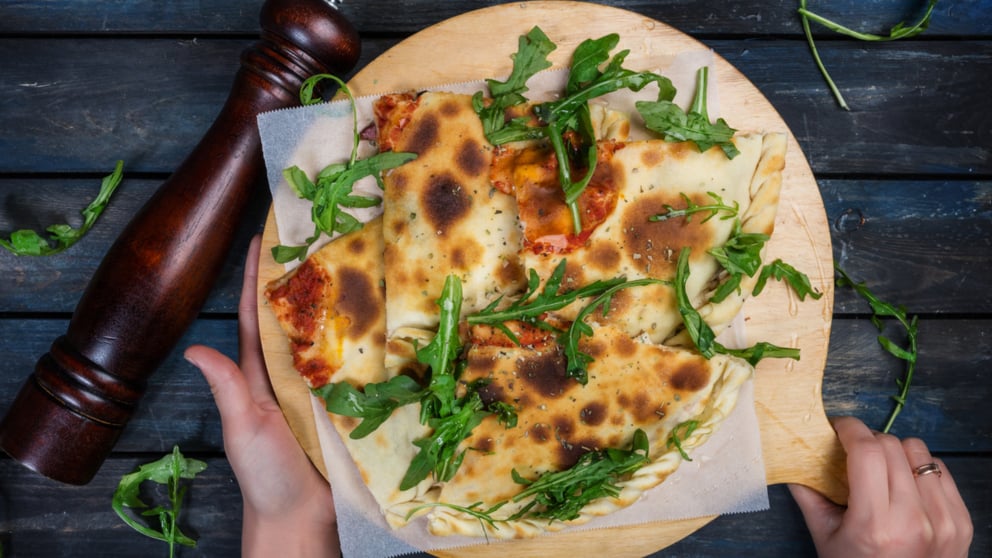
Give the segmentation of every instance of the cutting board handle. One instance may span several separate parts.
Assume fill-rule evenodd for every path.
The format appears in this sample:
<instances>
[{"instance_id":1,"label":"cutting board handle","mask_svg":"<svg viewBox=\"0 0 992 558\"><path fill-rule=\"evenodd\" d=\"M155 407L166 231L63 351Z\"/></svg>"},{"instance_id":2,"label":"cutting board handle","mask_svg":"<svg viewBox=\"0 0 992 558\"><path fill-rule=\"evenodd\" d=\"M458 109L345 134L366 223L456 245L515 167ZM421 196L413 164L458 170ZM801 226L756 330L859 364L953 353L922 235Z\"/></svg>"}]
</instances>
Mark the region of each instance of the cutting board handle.
<instances>
[{"instance_id":1,"label":"cutting board handle","mask_svg":"<svg viewBox=\"0 0 992 558\"><path fill-rule=\"evenodd\" d=\"M299 85L314 73L346 73L357 63L361 43L355 30L347 20L324 0L267 0L260 10L261 38L243 52L231 93L215 122L189 156L134 217L105 256L77 306L65 335L55 340L49 353L41 357L0 425L0 448L30 468L57 481L73 484L89 483L111 450L147 388L147 382L198 314L221 270L237 231L237 226L264 168L255 116L261 112L298 104Z\"/></svg>"}]
</instances>

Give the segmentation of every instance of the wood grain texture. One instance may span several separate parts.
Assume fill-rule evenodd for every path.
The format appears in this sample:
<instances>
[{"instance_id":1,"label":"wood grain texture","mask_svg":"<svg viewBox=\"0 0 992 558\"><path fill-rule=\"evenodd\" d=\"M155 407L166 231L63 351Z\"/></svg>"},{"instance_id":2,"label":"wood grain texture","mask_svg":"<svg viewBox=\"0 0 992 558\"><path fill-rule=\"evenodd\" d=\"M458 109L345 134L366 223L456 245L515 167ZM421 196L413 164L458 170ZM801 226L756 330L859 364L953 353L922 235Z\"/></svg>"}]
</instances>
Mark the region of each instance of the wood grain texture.
<instances>
[{"instance_id":1,"label":"wood grain texture","mask_svg":"<svg viewBox=\"0 0 992 558\"><path fill-rule=\"evenodd\" d=\"M112 6L101 0L18 1L5 9L6 17L0 21L0 32L117 34L121 33L252 34L255 30L254 18L263 0L177 0L170 2L130 2ZM795 0L745 0L722 6L707 0L620 0L609 2L595 2L630 10L663 21L684 32L720 33L752 35L801 33ZM419 0L363 0L356 2L340 1L335 4L363 33L411 33L464 12L507 2L488 0L449 0L442 2ZM853 28L882 34L899 21L915 21L922 13L922 5L894 0L836 0L829 2L810 2L810 8ZM980 2L938 3L928 35L958 34L971 35L992 35L992 28ZM828 35L825 31L817 30L817 35Z\"/></svg>"},{"instance_id":2,"label":"wood grain texture","mask_svg":"<svg viewBox=\"0 0 992 558\"><path fill-rule=\"evenodd\" d=\"M109 39L72 37L57 39L0 39L0 108L0 151L0 173L29 173L41 168L54 172L104 172L122 158L131 172L167 173L174 169L216 116L228 90L238 53L250 43L247 39L212 38L182 39ZM812 62L805 42L753 39L744 41L707 38L703 42L740 70L778 110L803 148L816 174L919 174L954 177L992 175L992 128L984 94L992 85L992 41L971 43L965 52L956 41L900 42L873 48L848 42L825 45L821 53L827 65L845 68L834 76L853 110L839 112L821 76ZM361 67L398 42L396 38L374 38L363 42ZM137 52L148 62L123 74L117 68L127 67Z\"/></svg>"},{"instance_id":3,"label":"wood grain texture","mask_svg":"<svg viewBox=\"0 0 992 558\"><path fill-rule=\"evenodd\" d=\"M901 178L884 180L822 179L818 181L829 225L835 259L852 277L865 282L883 299L904 304L914 313L963 315L992 314L992 274L988 273L992 247L986 240L992 236L992 182L969 180L917 180ZM103 255L137 208L150 196L158 181L131 177L128 170L119 191L96 226L73 249L50 258L18 258L0 249L0 270L6 270L8 280L0 282L0 313L69 313ZM79 211L99 187L99 174L89 178L41 179L0 178L0 235L21 228L40 230L54 222L80 223ZM270 201L265 188L258 188L221 276L203 310L210 314L235 314L240 293L243 258L251 234L261 231ZM845 288L835 292L835 315L862 314L868 311L864 301Z\"/></svg>"}]
</instances>

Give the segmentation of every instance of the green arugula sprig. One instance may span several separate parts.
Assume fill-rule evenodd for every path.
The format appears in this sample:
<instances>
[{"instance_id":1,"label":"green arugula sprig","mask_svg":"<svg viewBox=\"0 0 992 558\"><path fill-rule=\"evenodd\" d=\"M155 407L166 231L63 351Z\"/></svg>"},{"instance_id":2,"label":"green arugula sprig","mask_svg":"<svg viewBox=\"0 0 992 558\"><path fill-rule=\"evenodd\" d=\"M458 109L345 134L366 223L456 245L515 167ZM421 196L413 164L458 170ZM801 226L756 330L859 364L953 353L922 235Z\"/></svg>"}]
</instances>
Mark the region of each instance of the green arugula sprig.
<instances>
[{"instance_id":1,"label":"green arugula sprig","mask_svg":"<svg viewBox=\"0 0 992 558\"><path fill-rule=\"evenodd\" d=\"M892 27L887 36L858 32L812 12L807 9L807 0L800 0L800 6L798 10L805 35L815 62L838 103L844 110L850 110L844 98L827 70L820 57L814 41L809 23L811 20L824 26L833 31L859 40L873 42L884 42L913 37L923 32L928 28L937 0L929 0L926 11L922 17L916 24L908 26L901 22Z\"/></svg>"},{"instance_id":2,"label":"green arugula sprig","mask_svg":"<svg viewBox=\"0 0 992 558\"><path fill-rule=\"evenodd\" d=\"M882 432L889 432L896 418L906 404L909 390L915 370L918 353L918 316L909 317L905 308L882 301L867 288L864 283L856 282L835 263L835 270L839 276L836 280L837 287L849 287L868 302L873 312L871 321L881 333L885 326L883 318L893 318L905 329L909 346L905 348L880 333L877 339L880 345L890 354L907 363L905 374L895 380L899 390L892 398L895 404L883 427Z\"/></svg>"},{"instance_id":3,"label":"green arugula sprig","mask_svg":"<svg viewBox=\"0 0 992 558\"><path fill-rule=\"evenodd\" d=\"M342 80L330 74L317 74L307 79L301 87L300 96L302 104L309 105L321 102L320 98L314 96L316 85L323 80L330 80L336 83L349 100L352 116L352 143L349 161L331 164L322 169L313 181L296 165L283 169L283 176L289 186L298 197L312 202L311 217L315 227L313 235L307 238L301 246L276 245L272 249L273 259L280 264L294 260L304 261L311 245L318 240L322 233L332 236L338 233L345 234L358 230L363 226L360 221L343 209L376 207L381 203L381 198L353 194L353 187L358 181L367 177L374 177L380 189L385 188L380 176L383 171L398 167L416 158L416 153L381 152L361 160L357 159L360 136L357 126L357 110L355 101L350 90Z\"/></svg>"},{"instance_id":4,"label":"green arugula sprig","mask_svg":"<svg viewBox=\"0 0 992 558\"><path fill-rule=\"evenodd\" d=\"M504 324L509 321L520 321L558 334L558 340L562 347L566 358L566 375L585 385L588 380L588 364L594 359L579 349L579 341L583 335L592 336L594 331L584 320L600 307L604 315L608 312L612 297L621 289L667 282L657 279L643 279L628 281L622 276L607 280L599 280L570 291L560 292L567 266L567 260L563 259L546 281L540 293L535 296L540 286L540 280L536 270L530 270L527 290L522 296L505 308L498 309L502 296L482 310L467 317L468 324L487 324L500 330L513 342L519 346L521 340ZM565 307L577 300L592 297L596 298L581 309L567 330L561 331L542 319L545 314Z\"/></svg>"},{"instance_id":5,"label":"green arugula sprig","mask_svg":"<svg viewBox=\"0 0 992 558\"><path fill-rule=\"evenodd\" d=\"M440 298L435 302L440 308L438 331L430 342L423 347L416 347L416 357L419 362L428 366L431 371L431 378L422 402L421 422L426 423L430 417L445 417L455 412L455 387L456 381L454 364L461 351L461 343L458 332L462 301L462 282L454 275L450 275L446 278Z\"/></svg>"},{"instance_id":6,"label":"green arugula sprig","mask_svg":"<svg viewBox=\"0 0 992 558\"><path fill-rule=\"evenodd\" d=\"M618 281L600 294L591 302L580 310L575 319L564 333L559 335L558 342L563 348L566 359L566 376L574 379L584 386L588 381L588 366L594 359L579 349L579 344L582 336L592 336L594 332L592 327L584 320L600 307L604 316L608 313L612 297L622 289L653 284L665 284L669 282L659 279L646 278L628 281L621 277L612 281Z\"/></svg>"},{"instance_id":7,"label":"green arugula sprig","mask_svg":"<svg viewBox=\"0 0 992 558\"><path fill-rule=\"evenodd\" d=\"M745 275L750 277L757 273L761 265L761 251L764 245L770 237L761 233L742 233L740 220L735 220L732 232L726 243L722 246L713 248L708 251L728 274L728 278L719 286L711 297L711 302L721 302L729 295L740 290L740 285Z\"/></svg>"},{"instance_id":8,"label":"green arugula sprig","mask_svg":"<svg viewBox=\"0 0 992 558\"><path fill-rule=\"evenodd\" d=\"M688 420L677 425L670 434L666 446L670 449L674 446L685 461L692 461L692 460L681 444L690 437L700 425L699 420Z\"/></svg>"},{"instance_id":9,"label":"green arugula sprig","mask_svg":"<svg viewBox=\"0 0 992 558\"><path fill-rule=\"evenodd\" d=\"M782 347L766 342L760 342L753 346L743 349L729 349L716 341L714 332L694 307L688 296L686 286L689 275L689 267L688 263L690 248L685 247L680 252L677 264L676 276L673 286L675 290L678 309L687 333L702 355L708 359L719 353L738 357L744 359L754 366L764 358L790 358L798 361L800 357L799 349Z\"/></svg>"},{"instance_id":10,"label":"green arugula sprig","mask_svg":"<svg viewBox=\"0 0 992 558\"><path fill-rule=\"evenodd\" d=\"M793 290L802 302L807 296L809 296L816 301L822 297L822 293L813 288L807 275L797 270L789 264L784 262L780 259L776 259L771 263L763 267L752 292L755 297L761 293L769 277L781 281L785 281Z\"/></svg>"},{"instance_id":11,"label":"green arugula sprig","mask_svg":"<svg viewBox=\"0 0 992 558\"><path fill-rule=\"evenodd\" d=\"M415 380L407 376L399 375L385 382L365 384L362 392L346 382L330 383L311 391L325 402L326 411L363 420L348 435L353 439L360 439L370 434L389 418L395 409L421 400L423 389Z\"/></svg>"},{"instance_id":12,"label":"green arugula sprig","mask_svg":"<svg viewBox=\"0 0 992 558\"><path fill-rule=\"evenodd\" d=\"M48 256L62 252L76 243L91 229L108 204L112 195L122 181L123 161L117 161L115 168L110 175L103 178L100 189L96 197L81 213L83 217L83 222L77 229L67 224L55 224L46 228L47 238L30 229L23 229L15 231L11 234L9 239L0 238L0 245L12 253L19 256Z\"/></svg>"},{"instance_id":13,"label":"green arugula sprig","mask_svg":"<svg viewBox=\"0 0 992 558\"><path fill-rule=\"evenodd\" d=\"M678 209L669 204L663 204L665 212L656 214L649 217L649 221L658 222L680 217L684 217L686 223L691 222L692 216L698 213L710 213L700 223L704 223L710 220L722 212L721 220L727 220L736 217L739 211L739 204L735 199L731 205L726 204L721 196L713 192L706 192L715 203L701 205L693 202L686 193L679 193L687 207Z\"/></svg>"},{"instance_id":14,"label":"green arugula sprig","mask_svg":"<svg viewBox=\"0 0 992 558\"><path fill-rule=\"evenodd\" d=\"M585 39L574 51L568 79L562 99L534 105L533 112L541 122L535 126L526 116L506 121L506 109L526 103L527 80L538 72L551 66L546 56L557 47L536 27L518 41L518 52L513 56L514 68L507 82L489 81L491 101L488 106L480 92L473 98L473 105L483 123L486 137L494 145L530 139L547 139L554 150L558 168L558 178L565 195L565 201L570 210L575 234L583 231L577 201L593 176L598 159L595 136L588 106L590 100L611 92L623 89L639 91L653 82L660 86L659 99L674 99L675 90L668 78L649 72L635 72L621 67L630 50L622 50L611 57L610 53L619 43L619 35L612 34L596 39ZM573 177L574 161L585 171L581 178ZM565 133L574 134L578 141L565 141Z\"/></svg>"},{"instance_id":15,"label":"green arugula sprig","mask_svg":"<svg viewBox=\"0 0 992 558\"><path fill-rule=\"evenodd\" d=\"M515 482L527 487L510 499L499 502L487 508L482 508L482 502L477 502L467 506L438 502L421 505L407 512L407 520L426 507L444 507L468 514L498 530L501 523L528 518L568 521L579 517L582 508L598 498L619 496L621 490L618 484L625 476L632 474L649 462L649 441L644 431L639 429L634 432L630 450L611 448L587 452L569 469L546 473L533 480L526 479L515 470L510 471ZM530 499L517 513L498 519L494 514L509 503L517 503Z\"/></svg>"},{"instance_id":16,"label":"green arugula sprig","mask_svg":"<svg viewBox=\"0 0 992 558\"><path fill-rule=\"evenodd\" d=\"M528 102L524 94L529 90L526 84L531 77L553 64L546 57L557 47L539 27L535 26L530 32L518 38L518 51L511 56L513 63L511 74L505 82L492 79L487 79L491 100L487 105L483 92L477 92L473 97L473 107L482 121L485 135L495 146L512 140L495 135L509 125L505 115L506 109ZM517 134L525 127L524 118L513 122L511 126Z\"/></svg>"},{"instance_id":17,"label":"green arugula sprig","mask_svg":"<svg viewBox=\"0 0 992 558\"><path fill-rule=\"evenodd\" d=\"M732 159L740 153L732 139L736 130L729 126L723 118L718 118L715 122L711 122L707 111L708 68L704 66L697 70L696 78L697 82L692 104L687 113L669 99L660 99L656 101L639 101L634 104L644 120L647 128L661 134L668 141L675 142L692 141L702 153L715 145L720 147L728 159Z\"/></svg>"},{"instance_id":18,"label":"green arugula sprig","mask_svg":"<svg viewBox=\"0 0 992 558\"><path fill-rule=\"evenodd\" d=\"M603 497L617 497L620 493L619 481L625 476L633 473L649 462L649 441L643 430L637 429L634 434L630 450L611 448L587 452L581 456L576 464L566 470L546 473L531 482L512 470L514 482L527 486L524 490L513 497L512 502L519 502L530 498L534 498L518 512L509 518L510 522L525 517L564 521L576 519L588 503Z\"/></svg>"},{"instance_id":19,"label":"green arugula sprig","mask_svg":"<svg viewBox=\"0 0 992 558\"><path fill-rule=\"evenodd\" d=\"M207 467L206 463L195 459L184 458L177 445L171 453L154 462L140 466L136 471L123 476L113 496L112 507L117 514L124 522L143 535L169 543L169 557L174 556L176 543L191 547L196 547L196 541L184 534L178 527L178 520L181 510L181 504L188 487L182 485L182 479L192 479ZM139 489L141 484L146 481L167 485L169 496L169 507L158 506L148 509L149 505L140 498ZM137 520L127 513L124 508L141 509L141 516L157 517L161 530L152 528Z\"/></svg>"},{"instance_id":20,"label":"green arugula sprig","mask_svg":"<svg viewBox=\"0 0 992 558\"><path fill-rule=\"evenodd\" d=\"M539 294L540 278L535 270L530 269L527 289L519 298L505 308L498 308L504 297L500 297L485 308L467 317L467 323L474 325L485 324L499 329L513 342L519 346L520 340L504 323L511 321L519 321L533 325L548 331L558 331L541 318L548 312L559 310L579 299L599 296L611 288L624 282L624 277L607 280L600 280L570 291L560 292L568 261L564 258L545 282Z\"/></svg>"},{"instance_id":21,"label":"green arugula sprig","mask_svg":"<svg viewBox=\"0 0 992 558\"><path fill-rule=\"evenodd\" d=\"M508 428L516 425L516 416L513 407L498 401L486 405L478 392L486 382L474 382L466 386L464 395L458 397L458 362L462 347L458 332L462 301L461 280L449 274L437 302L440 309L438 330L430 342L422 347L415 346L417 361L429 367L430 377L427 387L406 376L397 376L385 382L366 384L361 391L344 382L325 385L312 391L324 400L328 412L363 419L349 436L356 440L370 434L389 418L396 408L417 402L421 403L420 422L432 428L432 433L412 443L420 449L412 460L400 484L400 490L410 489L432 473L439 482L450 480L460 466L466 450L458 451L459 445L483 419L493 414Z\"/></svg>"}]
</instances>

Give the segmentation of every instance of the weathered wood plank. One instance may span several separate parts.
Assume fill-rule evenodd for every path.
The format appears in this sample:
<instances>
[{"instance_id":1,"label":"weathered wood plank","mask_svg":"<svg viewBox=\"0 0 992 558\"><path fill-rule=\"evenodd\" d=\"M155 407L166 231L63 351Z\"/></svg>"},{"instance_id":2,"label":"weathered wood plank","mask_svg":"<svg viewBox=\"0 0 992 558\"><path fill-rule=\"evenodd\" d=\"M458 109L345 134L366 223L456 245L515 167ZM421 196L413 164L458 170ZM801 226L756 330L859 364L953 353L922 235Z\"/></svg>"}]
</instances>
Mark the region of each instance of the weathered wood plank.
<instances>
[{"instance_id":1,"label":"weathered wood plank","mask_svg":"<svg viewBox=\"0 0 992 558\"><path fill-rule=\"evenodd\" d=\"M29 471L6 457L0 459L0 492L4 501L0 511L0 538L5 556L22 557L83 556L123 557L168 555L167 544L139 534L121 520L111 508L112 497L121 476L165 454L151 453L141 457L116 457L109 459L90 484L80 487L62 485ZM209 466L191 482L180 521L185 532L198 540L197 548L178 547L177 557L238 556L240 552L242 502L239 488L228 463L223 457L201 457L181 446L185 455L205 460Z\"/></svg>"},{"instance_id":2,"label":"weathered wood plank","mask_svg":"<svg viewBox=\"0 0 992 558\"><path fill-rule=\"evenodd\" d=\"M6 17L0 21L0 33L56 34L61 33L113 34L120 33L219 34L237 33L254 34L258 29L257 16L262 0L179 0L167 3L147 1L110 4L96 0L74 0L52 1L17 1L5 9ZM633 11L669 24L688 33L761 35L798 34L801 30L796 12L797 0L760 1L748 0L726 5L703 0L598 0L594 2ZM422 0L365 0L360 2L334 2L345 16L363 33L410 33L464 12L507 2L488 0L462 0L441 2ZM855 29L882 34L899 21L916 21L922 13L921 3L907 0L846 0L829 2L809 2L811 9ZM987 17L988 1L938 3L927 36L960 35L992 35L992 28Z\"/></svg>"},{"instance_id":3,"label":"weathered wood plank","mask_svg":"<svg viewBox=\"0 0 992 558\"><path fill-rule=\"evenodd\" d=\"M5 459L0 459L0 489L5 503L0 518L0 538L7 555L24 558L35 557L98 555L108 558L164 555L165 544L137 534L121 521L109 507L113 491L121 476L158 456L153 454L147 457L116 457L108 461L91 484L83 487L68 487L48 481ZM784 485L769 487L770 510L720 517L697 532L655 556L717 557L732 556L796 557L816 556L800 513ZM237 484L226 461L220 458L207 458L208 468L193 480L188 493L184 524L198 539L197 549L181 548L180 557L235 556L239 554L242 504ZM992 461L990 457L946 457L947 462L969 507L976 528L971 556L988 556L992 549L992 481L986 473Z\"/></svg>"},{"instance_id":4,"label":"weathered wood plank","mask_svg":"<svg viewBox=\"0 0 992 558\"><path fill-rule=\"evenodd\" d=\"M896 421L894 433L921 436L937 450L949 452L992 452L992 408L987 403L992 397L992 385L983 380L992 362L992 320L929 320L920 322L920 356L907 407ZM234 319L206 319L196 322L151 381L148 392L115 449L125 452L166 451L175 443L196 451L221 451L223 446L219 420L209 388L199 372L182 358L182 350L194 343L204 343L232 356L237 354L237 329ZM867 319L835 319L824 377L823 395L828 415L857 415L875 428L881 428L891 407L890 396L896 393L895 378L903 376L904 364L887 355L876 342L877 332ZM41 355L68 324L61 320L7 320L0 320L0 338L11 340L0 363L0 413L4 412ZM897 329L888 334L899 340Z\"/></svg>"},{"instance_id":5,"label":"weathered wood plank","mask_svg":"<svg viewBox=\"0 0 992 558\"><path fill-rule=\"evenodd\" d=\"M145 395L114 450L121 452L167 452L175 443L191 451L223 452L220 420L208 385L198 370L183 359L182 354L186 347L198 343L214 347L233 358L237 356L237 325L234 319L218 320L209 319L195 322L150 381ZM0 361L0 416L4 414L40 357L49 350L52 341L64 333L69 322L62 320L26 319L22 320L0 320L0 338L5 340L3 357Z\"/></svg>"},{"instance_id":6,"label":"weathered wood plank","mask_svg":"<svg viewBox=\"0 0 992 558\"><path fill-rule=\"evenodd\" d=\"M101 39L71 38L67 39L0 39L0 139L0 173L57 172L105 172L116 159L124 159L132 171L170 173L196 144L217 113L230 88L240 52L248 40ZM853 109L848 113L837 108L802 41L741 41L709 40L705 42L739 68L762 90L792 128L817 174L882 173L979 176L992 174L992 128L987 123L985 92L992 81L992 42L910 42L868 47L841 42L823 49L825 64L848 68L835 77ZM362 65L394 43L393 39L366 40ZM137 52L146 63L129 65Z\"/></svg>"},{"instance_id":7,"label":"weathered wood plank","mask_svg":"<svg viewBox=\"0 0 992 558\"><path fill-rule=\"evenodd\" d=\"M992 314L992 274L988 265L992 258L992 183L985 181L819 180L831 231L835 260L856 279L865 282L881 299L905 305L914 313ZM99 222L82 241L62 254L45 258L16 257L0 249L0 267L6 280L0 282L0 312L70 313L107 249L160 181L129 178L125 170L125 181ZM0 235L22 228L40 229L57 222L80 223L79 211L98 190L99 177L84 179L0 179ZM249 237L262 225L269 198L262 186L242 226L243 230L203 311L211 313L235 313L240 292L242 265ZM867 305L850 290L838 289L835 310L838 314L867 313Z\"/></svg>"},{"instance_id":8,"label":"weathered wood plank","mask_svg":"<svg viewBox=\"0 0 992 558\"><path fill-rule=\"evenodd\" d=\"M0 282L0 312L23 312L68 313L72 312L104 255L134 215L163 181L137 178L131 179L125 167L125 177L97 224L75 245L61 253L46 257L18 257L0 248L0 271L4 280ZM98 192L101 178L88 179L0 179L0 234L7 238L12 231L26 228L41 232L48 226L57 223L81 224L80 212ZM241 291L244 259L251 236L261 231L271 201L266 184L259 184L240 226L240 231L215 286L202 309L208 313L235 313Z\"/></svg>"}]
</instances>

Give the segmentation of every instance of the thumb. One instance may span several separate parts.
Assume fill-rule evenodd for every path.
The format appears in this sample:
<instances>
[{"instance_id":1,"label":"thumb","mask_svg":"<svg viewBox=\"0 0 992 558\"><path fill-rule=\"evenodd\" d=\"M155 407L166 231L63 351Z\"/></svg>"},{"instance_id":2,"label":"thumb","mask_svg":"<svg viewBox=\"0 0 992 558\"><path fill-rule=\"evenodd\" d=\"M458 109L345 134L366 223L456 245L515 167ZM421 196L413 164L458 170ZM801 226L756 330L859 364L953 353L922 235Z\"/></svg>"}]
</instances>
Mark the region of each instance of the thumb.
<instances>
[{"instance_id":1,"label":"thumb","mask_svg":"<svg viewBox=\"0 0 992 558\"><path fill-rule=\"evenodd\" d=\"M208 382L223 422L236 421L248 413L252 402L250 391L243 375L235 362L215 349L201 345L195 345L188 348L184 354L185 359L198 368Z\"/></svg>"},{"instance_id":2,"label":"thumb","mask_svg":"<svg viewBox=\"0 0 992 558\"><path fill-rule=\"evenodd\" d=\"M814 541L821 541L839 529L845 508L837 505L813 489L799 484L789 484L788 487L794 499L802 512L805 521Z\"/></svg>"}]
</instances>

